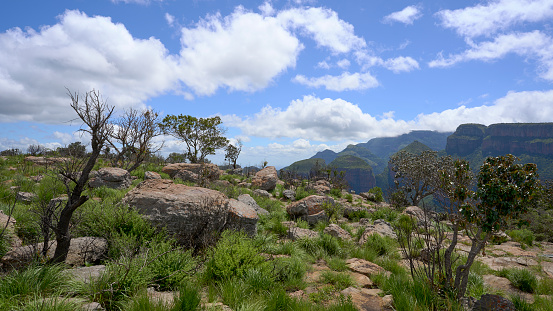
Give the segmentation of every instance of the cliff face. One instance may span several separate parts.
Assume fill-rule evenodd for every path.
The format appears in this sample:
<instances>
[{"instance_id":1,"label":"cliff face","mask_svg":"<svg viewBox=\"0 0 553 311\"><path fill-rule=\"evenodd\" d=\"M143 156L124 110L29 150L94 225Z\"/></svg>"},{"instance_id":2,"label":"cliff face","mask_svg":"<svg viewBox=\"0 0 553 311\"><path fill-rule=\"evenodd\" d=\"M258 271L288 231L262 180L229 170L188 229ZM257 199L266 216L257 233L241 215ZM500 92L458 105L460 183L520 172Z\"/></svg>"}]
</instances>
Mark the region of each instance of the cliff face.
<instances>
[{"instance_id":1,"label":"cliff face","mask_svg":"<svg viewBox=\"0 0 553 311\"><path fill-rule=\"evenodd\" d=\"M345 180L349 183L349 188L355 191L356 193L365 192L376 186L376 181L371 166L364 160L355 156L349 155L345 155L337 158L329 164L330 167L334 167L339 171L345 171Z\"/></svg>"},{"instance_id":2,"label":"cliff face","mask_svg":"<svg viewBox=\"0 0 553 311\"><path fill-rule=\"evenodd\" d=\"M548 156L553 157L553 123L541 123L525 124L513 123L511 124L495 124L487 127L483 125L475 124L465 124L458 127L454 134L448 137L446 148L447 153L462 156L470 154L480 147L483 155L494 155L513 154L517 156L522 154Z\"/></svg>"}]
</instances>

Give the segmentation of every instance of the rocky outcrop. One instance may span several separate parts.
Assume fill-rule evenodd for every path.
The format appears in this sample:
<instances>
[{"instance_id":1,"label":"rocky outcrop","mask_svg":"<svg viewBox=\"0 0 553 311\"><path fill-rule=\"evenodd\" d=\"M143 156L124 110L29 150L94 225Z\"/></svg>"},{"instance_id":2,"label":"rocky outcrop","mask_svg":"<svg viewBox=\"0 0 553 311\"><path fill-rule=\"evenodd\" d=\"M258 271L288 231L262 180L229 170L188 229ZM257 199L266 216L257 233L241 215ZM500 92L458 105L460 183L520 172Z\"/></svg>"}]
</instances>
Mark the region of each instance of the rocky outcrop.
<instances>
[{"instance_id":1,"label":"rocky outcrop","mask_svg":"<svg viewBox=\"0 0 553 311\"><path fill-rule=\"evenodd\" d=\"M289 204L286 208L288 214L294 219L300 218L304 220L308 221L308 223L313 224L325 218L327 216L324 213L323 204L335 204L334 199L330 197L326 196L312 195L293 203Z\"/></svg>"},{"instance_id":2,"label":"rocky outcrop","mask_svg":"<svg viewBox=\"0 0 553 311\"><path fill-rule=\"evenodd\" d=\"M145 180L150 179L160 179L162 178L160 174L156 172L150 171L146 171L144 174L144 178Z\"/></svg>"},{"instance_id":3,"label":"rocky outcrop","mask_svg":"<svg viewBox=\"0 0 553 311\"><path fill-rule=\"evenodd\" d=\"M483 156L490 155L494 156L508 154L521 155L523 154L553 156L553 123L505 123L503 124L493 124L487 127L479 124L466 124L460 125L454 133L448 137L446 148L446 153L462 156L468 155L481 148Z\"/></svg>"},{"instance_id":4,"label":"rocky outcrop","mask_svg":"<svg viewBox=\"0 0 553 311\"><path fill-rule=\"evenodd\" d=\"M87 263L92 263L97 262L103 258L108 248L107 239L96 237L81 237L72 239L71 242L65 263L74 266L81 266ZM36 244L19 247L5 254L0 260L0 264L4 270L17 269L24 267L31 263L37 256L43 248L44 243L40 243ZM46 257L51 259L54 254L57 245L56 241L51 241L49 245Z\"/></svg>"},{"instance_id":5,"label":"rocky outcrop","mask_svg":"<svg viewBox=\"0 0 553 311\"><path fill-rule=\"evenodd\" d=\"M104 167L97 171L94 175L94 177L89 180L89 187L96 188L104 186L115 189L124 189L129 187L132 183L131 176L128 171L120 168L110 167Z\"/></svg>"},{"instance_id":6,"label":"rocky outcrop","mask_svg":"<svg viewBox=\"0 0 553 311\"><path fill-rule=\"evenodd\" d=\"M252 180L252 186L262 190L270 191L276 188L278 179L278 175L275 166L269 166L256 173Z\"/></svg>"},{"instance_id":7,"label":"rocky outcrop","mask_svg":"<svg viewBox=\"0 0 553 311\"><path fill-rule=\"evenodd\" d=\"M243 194L239 196L238 196L237 200L248 205L256 211L258 215L269 215L268 211L260 207L254 199L248 194Z\"/></svg>"},{"instance_id":8,"label":"rocky outcrop","mask_svg":"<svg viewBox=\"0 0 553 311\"><path fill-rule=\"evenodd\" d=\"M230 200L222 193L214 190L198 187L192 187L181 184L175 184L172 180L160 179L151 179L141 183L123 198L123 202L134 207L143 214L155 225L161 228L166 228L169 234L175 237L180 244L191 246L203 246L213 242L217 233L225 229L231 229L242 230L250 234L255 234L258 217L256 211L247 204L234 200Z\"/></svg>"},{"instance_id":9,"label":"rocky outcrop","mask_svg":"<svg viewBox=\"0 0 553 311\"><path fill-rule=\"evenodd\" d=\"M207 163L200 164L188 163L174 163L163 167L162 171L167 174L172 178L177 178L186 181L197 183L204 179L208 181L213 181L218 180L222 173L222 171L215 164Z\"/></svg>"},{"instance_id":10,"label":"rocky outcrop","mask_svg":"<svg viewBox=\"0 0 553 311\"><path fill-rule=\"evenodd\" d=\"M44 157L28 156L23 160L30 162L37 165L50 165L64 162L69 160L68 158L58 157Z\"/></svg>"}]
</instances>

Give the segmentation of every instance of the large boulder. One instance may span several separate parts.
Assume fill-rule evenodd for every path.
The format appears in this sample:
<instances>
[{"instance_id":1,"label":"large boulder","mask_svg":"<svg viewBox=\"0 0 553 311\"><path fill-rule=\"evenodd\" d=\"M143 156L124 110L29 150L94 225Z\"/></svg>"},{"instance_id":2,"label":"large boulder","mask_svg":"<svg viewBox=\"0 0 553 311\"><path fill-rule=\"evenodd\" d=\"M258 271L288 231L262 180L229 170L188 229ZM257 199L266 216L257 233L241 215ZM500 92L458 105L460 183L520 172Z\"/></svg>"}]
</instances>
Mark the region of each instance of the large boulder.
<instances>
[{"instance_id":1,"label":"large boulder","mask_svg":"<svg viewBox=\"0 0 553 311\"><path fill-rule=\"evenodd\" d=\"M6 215L1 209L0 212L0 233L5 227L4 236L7 240L12 248L16 248L21 246L22 242L20 238L16 235L15 231L15 227L16 221L12 216Z\"/></svg>"},{"instance_id":2,"label":"large boulder","mask_svg":"<svg viewBox=\"0 0 553 311\"><path fill-rule=\"evenodd\" d=\"M255 209L248 205L244 203L234 199L230 199L228 204L229 208L228 216L226 226L225 224L225 229L233 229L238 231L242 231L251 236L254 236L257 232L257 222L259 218Z\"/></svg>"},{"instance_id":3,"label":"large boulder","mask_svg":"<svg viewBox=\"0 0 553 311\"><path fill-rule=\"evenodd\" d=\"M71 242L65 263L74 266L82 266L88 263L92 263L97 262L103 258L108 249L107 239L96 237L82 237L71 239ZM19 247L5 254L0 260L3 270L18 269L26 266L32 262L41 251L43 248L44 243L40 243L36 244ZM52 258L55 252L57 245L56 241L50 241L47 253L47 258Z\"/></svg>"},{"instance_id":4,"label":"large boulder","mask_svg":"<svg viewBox=\"0 0 553 311\"><path fill-rule=\"evenodd\" d=\"M294 219L300 218L307 221L312 224L325 219L326 215L323 208L323 204L336 204L333 198L326 196L312 195L305 198L290 204L286 207L287 213Z\"/></svg>"},{"instance_id":5,"label":"large boulder","mask_svg":"<svg viewBox=\"0 0 553 311\"><path fill-rule=\"evenodd\" d=\"M359 244L362 245L366 243L370 235L374 234L378 234L382 236L387 236L394 239L397 239L397 236L391 224L381 219L375 220L373 225L366 225L365 231L363 233L359 241Z\"/></svg>"},{"instance_id":6,"label":"large boulder","mask_svg":"<svg viewBox=\"0 0 553 311\"><path fill-rule=\"evenodd\" d=\"M200 164L194 163L174 163L163 167L162 171L167 174L172 178L176 178L180 179L184 181L188 181L198 183L204 179L207 181L213 181L218 180L222 173L222 172L217 165L209 163L204 163Z\"/></svg>"},{"instance_id":7,"label":"large boulder","mask_svg":"<svg viewBox=\"0 0 553 311\"><path fill-rule=\"evenodd\" d=\"M165 227L168 232L177 239L179 243L188 246L202 246L210 244L218 233L227 228L232 229L242 230L250 234L255 234L258 216L254 209L245 204L235 200L230 200L221 192L205 188L188 186L181 184L175 184L172 180L160 179L151 179L140 183L123 198L123 202L135 207L155 225L161 228Z\"/></svg>"},{"instance_id":8,"label":"large boulder","mask_svg":"<svg viewBox=\"0 0 553 311\"><path fill-rule=\"evenodd\" d=\"M115 189L124 189L129 187L132 183L131 176L128 171L120 168L110 167L104 167L97 171L94 175L94 177L89 180L89 187L96 188L104 186Z\"/></svg>"},{"instance_id":9,"label":"large boulder","mask_svg":"<svg viewBox=\"0 0 553 311\"><path fill-rule=\"evenodd\" d=\"M256 211L258 215L269 215L269 212L266 210L260 207L254 199L248 194L241 194L243 195L238 196L237 200L248 205L254 209Z\"/></svg>"},{"instance_id":10,"label":"large boulder","mask_svg":"<svg viewBox=\"0 0 553 311\"><path fill-rule=\"evenodd\" d=\"M276 188L278 178L277 169L273 166L269 166L256 173L256 174L252 179L252 186L256 187L262 190L270 191Z\"/></svg>"}]
</instances>

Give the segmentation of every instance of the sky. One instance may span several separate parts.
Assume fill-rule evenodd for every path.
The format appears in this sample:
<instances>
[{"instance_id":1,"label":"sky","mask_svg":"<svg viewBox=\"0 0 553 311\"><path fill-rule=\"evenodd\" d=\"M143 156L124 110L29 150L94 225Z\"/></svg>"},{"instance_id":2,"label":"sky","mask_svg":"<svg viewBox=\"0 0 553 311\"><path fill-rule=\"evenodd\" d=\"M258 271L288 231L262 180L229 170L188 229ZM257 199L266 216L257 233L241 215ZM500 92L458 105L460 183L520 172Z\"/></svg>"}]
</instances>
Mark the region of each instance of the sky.
<instances>
[{"instance_id":1,"label":"sky","mask_svg":"<svg viewBox=\"0 0 553 311\"><path fill-rule=\"evenodd\" d=\"M0 2L0 149L17 148L25 151L29 144L40 144L52 149L77 141L88 142L80 133L68 92L83 94L94 89L120 114L129 108L154 109L162 116L183 114L198 117L220 116L230 142L242 141L244 146L237 162L243 166L258 165L265 161L279 168L309 157L327 148L339 152L349 144L364 142L376 137L395 136L415 130L453 131L463 123L553 122L553 0L431 1L341 0L274 0L270 1L200 0L181 1L177 0L19 0ZM186 145L171 136L158 137L158 142L164 141L163 155L184 151ZM217 164L224 164L223 151L208 159Z\"/></svg>"}]
</instances>

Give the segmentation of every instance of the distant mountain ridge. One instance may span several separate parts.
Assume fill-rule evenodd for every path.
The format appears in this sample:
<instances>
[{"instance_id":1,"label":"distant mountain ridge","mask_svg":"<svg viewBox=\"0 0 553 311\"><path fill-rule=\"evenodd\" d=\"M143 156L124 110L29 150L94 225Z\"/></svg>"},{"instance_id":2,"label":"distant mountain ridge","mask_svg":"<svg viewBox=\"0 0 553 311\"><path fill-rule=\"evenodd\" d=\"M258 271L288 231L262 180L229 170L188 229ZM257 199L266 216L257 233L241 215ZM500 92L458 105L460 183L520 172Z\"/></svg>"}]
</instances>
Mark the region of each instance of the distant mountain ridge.
<instances>
[{"instance_id":1,"label":"distant mountain ridge","mask_svg":"<svg viewBox=\"0 0 553 311\"><path fill-rule=\"evenodd\" d=\"M439 151L439 155L448 155L467 159L470 163L471 168L478 169L486 157L508 154L513 154L518 157L522 163L536 163L541 179L553 179L553 123L514 123L494 124L487 126L480 124L462 124L453 132L415 131L395 137L374 138L365 143L350 145L340 152L325 150L317 153L312 158L296 162L288 167L299 171L308 171L318 161L320 165L329 165L337 169L346 171L346 178L350 184L350 188L357 192L366 191L366 187L373 184L374 179L376 185L384 189L390 185L390 177L387 165L390 156L402 149L414 153L419 153L425 150ZM362 170L353 171L354 167Z\"/></svg>"}]
</instances>

